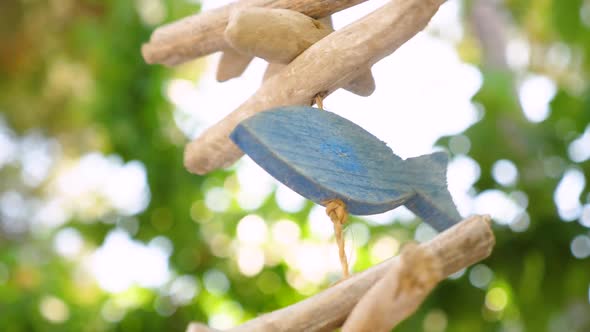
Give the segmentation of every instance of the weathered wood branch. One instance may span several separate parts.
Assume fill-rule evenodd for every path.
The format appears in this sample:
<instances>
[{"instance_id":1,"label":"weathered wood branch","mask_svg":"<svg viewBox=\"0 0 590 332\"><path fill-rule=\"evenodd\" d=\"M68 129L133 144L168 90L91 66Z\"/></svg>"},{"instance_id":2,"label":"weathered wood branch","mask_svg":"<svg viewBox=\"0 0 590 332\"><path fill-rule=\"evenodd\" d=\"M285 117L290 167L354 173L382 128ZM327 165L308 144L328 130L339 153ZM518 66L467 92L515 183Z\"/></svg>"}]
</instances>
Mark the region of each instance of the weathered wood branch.
<instances>
[{"instance_id":1,"label":"weathered wood branch","mask_svg":"<svg viewBox=\"0 0 590 332\"><path fill-rule=\"evenodd\" d=\"M332 33L333 29L312 18L295 11L283 9L253 8L246 8L235 12L231 15L224 33L225 39L232 48L241 53L259 57L271 63L280 63L287 64L304 51L319 40Z\"/></svg>"},{"instance_id":2,"label":"weathered wood branch","mask_svg":"<svg viewBox=\"0 0 590 332\"><path fill-rule=\"evenodd\" d=\"M394 263L383 277L364 295L349 315L342 329L343 332L385 332L389 331L417 310L419 306L430 292L442 278L441 263L437 256L423 248L412 246L404 251L398 260Z\"/></svg>"},{"instance_id":3,"label":"weathered wood branch","mask_svg":"<svg viewBox=\"0 0 590 332\"><path fill-rule=\"evenodd\" d=\"M409 292L404 289L408 286L406 278L400 278L399 273L410 273L407 268L412 269L412 264L405 264L405 268L399 269L403 264L401 256L397 256L349 278L303 301L282 309L263 315L228 331L235 332L251 332L255 331L278 332L291 332L300 331L315 332L330 331L341 326L363 296L384 277L402 283L401 288L395 301L398 306L402 303L415 303L415 292ZM427 282L438 281L443 278L475 263L489 256L495 243L495 239L491 228L489 216L472 216L437 236L431 240L418 246L420 255L432 260L422 272L434 269L435 273L429 276L418 276L422 278L426 278ZM419 297L426 295L418 292ZM413 258L406 256L405 260Z\"/></svg>"},{"instance_id":4,"label":"weathered wood branch","mask_svg":"<svg viewBox=\"0 0 590 332\"><path fill-rule=\"evenodd\" d=\"M204 174L221 167L229 166L242 156L242 152L231 142L229 135L239 122L255 114L276 106L310 104L315 95L322 92L329 93L343 86L378 61L395 50L425 27L444 0L392 0L372 13L342 29L327 36L309 48L282 70L264 82L255 94L245 102L240 107L187 146L185 150L185 166L189 171L199 174Z\"/></svg>"},{"instance_id":5,"label":"weathered wood branch","mask_svg":"<svg viewBox=\"0 0 590 332\"><path fill-rule=\"evenodd\" d=\"M252 56L242 54L232 49L228 49L223 52L217 68L216 79L219 82L223 82L233 78L241 76L248 66L253 59Z\"/></svg>"},{"instance_id":6,"label":"weathered wood branch","mask_svg":"<svg viewBox=\"0 0 590 332\"><path fill-rule=\"evenodd\" d=\"M325 20L316 20L295 11L283 9L255 8L247 8L234 12L231 16L225 31L225 38L229 45L239 53L259 57L271 63L288 64L312 45L334 31L330 17ZM375 82L370 70L366 70L350 82L343 86L344 89L362 96L368 96L375 90Z\"/></svg>"},{"instance_id":7,"label":"weathered wood branch","mask_svg":"<svg viewBox=\"0 0 590 332\"><path fill-rule=\"evenodd\" d=\"M142 52L144 59L147 63L154 64L158 63L172 66L209 54L226 49L228 46L223 37L230 13L234 10L241 8L252 7L283 8L297 11L314 18L324 17L367 0L241 0L217 9L190 16L163 26L154 31L149 41L142 46Z\"/></svg>"}]
</instances>

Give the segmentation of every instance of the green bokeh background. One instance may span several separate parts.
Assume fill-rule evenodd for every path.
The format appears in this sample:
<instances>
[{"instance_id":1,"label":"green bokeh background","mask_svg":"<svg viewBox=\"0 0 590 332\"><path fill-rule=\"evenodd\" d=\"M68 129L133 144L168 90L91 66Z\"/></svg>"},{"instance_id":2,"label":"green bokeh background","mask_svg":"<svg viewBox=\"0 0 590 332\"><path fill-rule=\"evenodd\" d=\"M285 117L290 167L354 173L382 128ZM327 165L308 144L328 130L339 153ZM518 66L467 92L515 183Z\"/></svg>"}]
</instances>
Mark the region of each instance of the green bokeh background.
<instances>
[{"instance_id":1,"label":"green bokeh background","mask_svg":"<svg viewBox=\"0 0 590 332\"><path fill-rule=\"evenodd\" d=\"M125 162L136 160L145 165L151 198L148 207L136 216L123 216L108 210L73 215L64 225L39 231L25 220L17 233L0 228L0 331L183 331L191 320L208 321L214 314L223 312L240 322L293 303L328 286L333 278L300 293L286 281L290 267L283 262L252 277L241 275L234 258L214 256L209 234L224 234L226 239L234 239L237 222L249 213L241 208L234 199L226 212L211 212L203 202L206 190L235 182L234 170L217 171L203 178L189 174L183 167L183 146L187 140L173 122L173 109L163 94L165 83L172 78L198 79L202 66L197 62L172 69L144 64L139 49L156 26L139 14L148 1L40 0L4 0L0 2L0 116L16 141L35 136L60 148L58 164L73 160L91 151L118 156ZM552 197L566 170L580 170L588 179L590 166L587 160L574 162L568 152L571 143L583 134L590 122L590 2L582 0L504 0L500 5L512 22L511 32L527 39L531 46L530 72L548 76L558 86L548 119L532 124L524 116L513 88L523 74L486 63L486 54L470 24L471 1L463 1L465 36L457 49L464 60L479 67L485 82L475 98L485 112L482 119L463 133L472 142L468 155L480 165L481 175L473 189L478 192L494 188L508 193L521 192L527 195L530 225L525 232L516 232L505 226L494 224L497 242L493 255L483 263L494 272L490 284L477 288L469 281L470 269L460 278L444 281L428 298L418 312L400 326L397 331L575 331L590 332L590 258L575 258L571 249L573 238L590 235L580 220L562 221ZM140 226L132 238L145 243L158 236L166 236L174 246L169 263L175 274L194 276L201 290L188 304L173 306L163 290L134 287L122 293L111 294L100 289L93 280L77 276L78 262L59 255L52 249L56 234L64 227L76 229L83 237L85 250L91 251L101 245L109 232L129 219L137 220ZM57 168L39 183L27 183L24 162L15 161L0 167L0 193L17 192L26 202L40 202L52 199L48 187ZM370 244L357 248L357 272L371 265L369 250L373 240L383 235L393 236L401 243L411 240L419 222L370 227ZM311 202L294 215L281 210L272 195L254 212L266 220L289 218L299 223L304 237L309 236L306 218L312 206ZM158 2L165 13L161 20L168 22L199 11L199 3L175 0ZM514 162L520 175L515 185L501 186L492 177L492 165L501 158ZM206 271L223 271L232 285L226 293L214 294L201 284ZM67 320L49 321L40 308L42 303L56 303L67 307ZM570 55L563 67L551 62L551 53L558 49ZM104 319L108 306L125 313L118 319ZM587 186L580 195L581 205L590 204ZM490 308L489 301L502 303L500 311ZM438 145L447 148L450 138L442 138Z\"/></svg>"}]
</instances>

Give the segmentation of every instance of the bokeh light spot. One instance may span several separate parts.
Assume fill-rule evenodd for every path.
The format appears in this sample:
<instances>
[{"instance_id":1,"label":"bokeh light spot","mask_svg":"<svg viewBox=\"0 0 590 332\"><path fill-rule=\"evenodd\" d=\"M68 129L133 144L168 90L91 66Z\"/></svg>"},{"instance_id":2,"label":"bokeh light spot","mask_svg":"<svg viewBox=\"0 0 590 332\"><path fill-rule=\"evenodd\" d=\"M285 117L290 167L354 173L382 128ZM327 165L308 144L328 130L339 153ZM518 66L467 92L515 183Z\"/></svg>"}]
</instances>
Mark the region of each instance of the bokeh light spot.
<instances>
[{"instance_id":1,"label":"bokeh light spot","mask_svg":"<svg viewBox=\"0 0 590 332\"><path fill-rule=\"evenodd\" d=\"M190 303L198 294L200 290L199 285L197 281L193 276L187 275L183 275L176 278L171 284L168 290L168 294L171 298L174 305L179 306L185 305Z\"/></svg>"},{"instance_id":2,"label":"bokeh light spot","mask_svg":"<svg viewBox=\"0 0 590 332\"><path fill-rule=\"evenodd\" d=\"M54 296L46 296L41 299L39 306L40 314L47 320L52 323L62 323L69 318L69 309L65 302L58 298Z\"/></svg>"},{"instance_id":3,"label":"bokeh light spot","mask_svg":"<svg viewBox=\"0 0 590 332\"><path fill-rule=\"evenodd\" d=\"M528 213L524 212L517 217L516 217L515 221L510 224L509 226L511 230L518 233L526 231L529 228L530 224L530 217Z\"/></svg>"},{"instance_id":4,"label":"bokeh light spot","mask_svg":"<svg viewBox=\"0 0 590 332\"><path fill-rule=\"evenodd\" d=\"M311 209L308 219L310 229L313 236L318 239L323 240L327 240L333 236L333 225L329 217L327 216L323 207L316 205Z\"/></svg>"},{"instance_id":5,"label":"bokeh light spot","mask_svg":"<svg viewBox=\"0 0 590 332\"><path fill-rule=\"evenodd\" d=\"M237 226L237 236L240 241L245 244L256 245L261 245L267 241L268 234L268 230L267 226L265 222L260 216L251 214L242 218L239 222Z\"/></svg>"},{"instance_id":6,"label":"bokeh light spot","mask_svg":"<svg viewBox=\"0 0 590 332\"><path fill-rule=\"evenodd\" d=\"M375 241L370 247L371 261L374 265L375 264L379 263L397 254L400 248L400 244L398 240L390 236L382 236Z\"/></svg>"},{"instance_id":7,"label":"bokeh light spot","mask_svg":"<svg viewBox=\"0 0 590 332\"><path fill-rule=\"evenodd\" d=\"M448 279L453 280L457 280L464 276L467 270L468 269L464 268L448 276Z\"/></svg>"},{"instance_id":8,"label":"bokeh light spot","mask_svg":"<svg viewBox=\"0 0 590 332\"><path fill-rule=\"evenodd\" d=\"M424 332L443 332L446 330L448 323L447 316L443 310L437 309L432 309L425 317L423 323L423 328Z\"/></svg>"},{"instance_id":9,"label":"bokeh light spot","mask_svg":"<svg viewBox=\"0 0 590 332\"><path fill-rule=\"evenodd\" d=\"M580 163L590 159L590 126L587 126L583 134L579 137L570 143L568 150L568 155L572 161Z\"/></svg>"},{"instance_id":10,"label":"bokeh light spot","mask_svg":"<svg viewBox=\"0 0 590 332\"><path fill-rule=\"evenodd\" d=\"M278 204L279 208L286 212L291 213L295 213L300 211L304 207L306 199L283 184L279 184L275 193L276 203Z\"/></svg>"},{"instance_id":11,"label":"bokeh light spot","mask_svg":"<svg viewBox=\"0 0 590 332\"><path fill-rule=\"evenodd\" d=\"M478 288L482 288L482 289L486 288L488 284L492 281L493 276L493 272L490 268L483 264L479 264L471 268L469 275L469 279L472 285Z\"/></svg>"},{"instance_id":12,"label":"bokeh light spot","mask_svg":"<svg viewBox=\"0 0 590 332\"><path fill-rule=\"evenodd\" d=\"M585 204L582 210L582 213L579 221L581 225L582 225L585 227L590 228L590 204Z\"/></svg>"},{"instance_id":13,"label":"bokeh light spot","mask_svg":"<svg viewBox=\"0 0 590 332\"><path fill-rule=\"evenodd\" d=\"M238 266L242 274L249 277L253 276L257 274L263 269L265 261L265 255L263 250L258 247L246 246L241 246L238 250Z\"/></svg>"},{"instance_id":14,"label":"bokeh light spot","mask_svg":"<svg viewBox=\"0 0 590 332\"><path fill-rule=\"evenodd\" d=\"M123 291L135 284L148 288L155 288L163 285L170 279L170 272L168 266L168 254L160 248L153 246L147 246L141 242L130 239L129 235L123 231L119 230L114 230L109 233L104 242L93 254L90 258L91 269L100 286L105 290L114 293Z\"/></svg>"},{"instance_id":15,"label":"bokeh light spot","mask_svg":"<svg viewBox=\"0 0 590 332\"><path fill-rule=\"evenodd\" d=\"M242 318L243 314L243 310L241 305L237 302L233 301L224 301L221 305L216 308L214 314L210 317L209 322L210 327L221 330L229 329L237 325Z\"/></svg>"},{"instance_id":16,"label":"bokeh light spot","mask_svg":"<svg viewBox=\"0 0 590 332\"><path fill-rule=\"evenodd\" d=\"M205 195L205 204L207 207L209 209L216 212L225 212L230 206L231 200L231 196L229 192L225 188L221 187L215 187L208 190Z\"/></svg>"},{"instance_id":17,"label":"bokeh light spot","mask_svg":"<svg viewBox=\"0 0 590 332\"><path fill-rule=\"evenodd\" d=\"M518 175L518 171L514 163L509 160L503 159L495 162L492 167L492 174L495 181L500 184L504 186L509 186L514 185L517 179Z\"/></svg>"},{"instance_id":18,"label":"bokeh light spot","mask_svg":"<svg viewBox=\"0 0 590 332\"><path fill-rule=\"evenodd\" d=\"M519 90L519 98L525 115L530 122L540 122L544 120L548 117L550 111L549 104L555 95L556 93L556 85L550 78L538 75L533 75L526 78L521 84Z\"/></svg>"},{"instance_id":19,"label":"bokeh light spot","mask_svg":"<svg viewBox=\"0 0 590 332\"><path fill-rule=\"evenodd\" d=\"M463 135L457 135L450 138L449 143L449 148L453 154L458 155L466 155L470 150L471 146L471 142L469 138L467 136Z\"/></svg>"},{"instance_id":20,"label":"bokeh light spot","mask_svg":"<svg viewBox=\"0 0 590 332\"><path fill-rule=\"evenodd\" d=\"M296 244L299 240L301 233L300 228L298 224L290 220L286 219L282 219L273 224L272 229L272 235L275 241L280 244L286 246L291 246Z\"/></svg>"},{"instance_id":21,"label":"bokeh light spot","mask_svg":"<svg viewBox=\"0 0 590 332\"><path fill-rule=\"evenodd\" d=\"M488 291L485 298L485 304L487 308L491 310L496 312L504 310L508 303L508 296L505 290L499 287L495 287Z\"/></svg>"},{"instance_id":22,"label":"bokeh light spot","mask_svg":"<svg viewBox=\"0 0 590 332\"><path fill-rule=\"evenodd\" d=\"M528 67L529 63L530 53L530 45L526 40L518 38L509 40L506 49L506 59L510 67L516 70L524 70Z\"/></svg>"},{"instance_id":23,"label":"bokeh light spot","mask_svg":"<svg viewBox=\"0 0 590 332\"><path fill-rule=\"evenodd\" d=\"M104 319L108 322L115 323L120 321L124 318L126 313L126 309L117 304L116 301L108 299L103 305L101 310L101 314Z\"/></svg>"},{"instance_id":24,"label":"bokeh light spot","mask_svg":"<svg viewBox=\"0 0 590 332\"><path fill-rule=\"evenodd\" d=\"M474 205L474 212L478 214L491 214L493 220L498 222L499 224L508 225L514 222L518 216L525 210L515 202L512 198L502 191L493 189L495 190L487 190L482 192L475 198Z\"/></svg>"},{"instance_id":25,"label":"bokeh light spot","mask_svg":"<svg viewBox=\"0 0 590 332\"><path fill-rule=\"evenodd\" d=\"M590 237L583 235L578 235L571 241L570 248L573 256L579 259L584 259L590 257Z\"/></svg>"},{"instance_id":26,"label":"bokeh light spot","mask_svg":"<svg viewBox=\"0 0 590 332\"><path fill-rule=\"evenodd\" d=\"M347 235L352 239L352 243L356 246L360 247L367 244L370 238L370 230L365 224L356 222L357 223L353 223L346 227L345 231Z\"/></svg>"},{"instance_id":27,"label":"bokeh light spot","mask_svg":"<svg viewBox=\"0 0 590 332\"><path fill-rule=\"evenodd\" d=\"M80 233L76 229L70 228L64 228L57 233L54 238L54 250L59 254L64 257L73 258L79 254L82 248L84 241Z\"/></svg>"},{"instance_id":28,"label":"bokeh light spot","mask_svg":"<svg viewBox=\"0 0 590 332\"><path fill-rule=\"evenodd\" d=\"M586 181L583 173L577 169L570 169L565 172L554 193L554 201L558 209L559 216L565 221L572 221L579 218L582 209L580 201L580 196L584 189Z\"/></svg>"},{"instance_id":29,"label":"bokeh light spot","mask_svg":"<svg viewBox=\"0 0 590 332\"><path fill-rule=\"evenodd\" d=\"M210 269L204 273L203 278L205 289L210 293L216 295L223 295L229 290L230 284L228 279L224 273L216 269Z\"/></svg>"},{"instance_id":30,"label":"bokeh light spot","mask_svg":"<svg viewBox=\"0 0 590 332\"><path fill-rule=\"evenodd\" d=\"M162 22L165 18L166 14L166 7L162 1L163 0L136 0L136 9L141 19L145 24L149 26L153 26L158 24Z\"/></svg>"},{"instance_id":31,"label":"bokeh light spot","mask_svg":"<svg viewBox=\"0 0 590 332\"><path fill-rule=\"evenodd\" d=\"M437 231L429 225L423 222L419 224L415 232L414 236L415 240L421 243L427 242L433 238L437 235Z\"/></svg>"},{"instance_id":32,"label":"bokeh light spot","mask_svg":"<svg viewBox=\"0 0 590 332\"><path fill-rule=\"evenodd\" d=\"M155 299L154 304L154 308L156 312L160 315L164 317L168 317L172 315L176 311L176 307L169 296L159 296Z\"/></svg>"}]
</instances>

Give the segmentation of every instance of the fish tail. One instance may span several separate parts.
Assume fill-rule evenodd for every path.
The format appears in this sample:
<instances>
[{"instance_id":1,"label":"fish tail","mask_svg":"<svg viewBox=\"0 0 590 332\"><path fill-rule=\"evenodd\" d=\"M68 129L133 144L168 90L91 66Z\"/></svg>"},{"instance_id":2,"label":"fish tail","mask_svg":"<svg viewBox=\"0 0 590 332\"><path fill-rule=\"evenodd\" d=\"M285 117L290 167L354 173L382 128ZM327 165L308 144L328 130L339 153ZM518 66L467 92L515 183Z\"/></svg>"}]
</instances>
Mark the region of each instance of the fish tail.
<instances>
[{"instance_id":1,"label":"fish tail","mask_svg":"<svg viewBox=\"0 0 590 332\"><path fill-rule=\"evenodd\" d=\"M416 194L406 201L404 205L415 214L438 231L443 231L457 223L462 219L458 212L451 196L447 188L447 181L446 174L448 162L448 155L444 152L435 152L435 153L408 159L406 160L408 173L413 174L416 179L420 179L419 183L413 188Z\"/></svg>"}]
</instances>

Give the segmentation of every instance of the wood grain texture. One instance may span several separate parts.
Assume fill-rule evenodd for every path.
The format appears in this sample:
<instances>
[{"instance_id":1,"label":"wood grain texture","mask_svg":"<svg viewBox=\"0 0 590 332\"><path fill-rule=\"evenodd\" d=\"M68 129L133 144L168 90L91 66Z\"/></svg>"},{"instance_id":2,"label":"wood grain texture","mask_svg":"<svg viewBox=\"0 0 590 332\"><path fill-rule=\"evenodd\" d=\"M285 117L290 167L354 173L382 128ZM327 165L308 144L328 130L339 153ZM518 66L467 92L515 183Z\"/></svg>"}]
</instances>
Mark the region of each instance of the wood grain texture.
<instances>
[{"instance_id":1,"label":"wood grain texture","mask_svg":"<svg viewBox=\"0 0 590 332\"><path fill-rule=\"evenodd\" d=\"M242 152L229 140L229 135L238 123L255 114L274 107L289 105L309 105L316 94L323 92L329 93L342 86L381 59L391 53L425 27L444 0L394 0L352 24L329 35L310 47L282 70L265 81L256 93L234 111L185 147L185 167L193 173L204 174L216 169L229 166L242 156Z\"/></svg>"},{"instance_id":2,"label":"wood grain texture","mask_svg":"<svg viewBox=\"0 0 590 332\"><path fill-rule=\"evenodd\" d=\"M438 230L444 230L461 220L446 186L446 174L447 158L446 153L440 152L403 161L386 144L356 124L333 113L306 106L287 106L269 110L249 118L238 125L231 135L231 139L258 164L278 180L303 196L324 207L327 201L336 199L343 200L350 214L361 215L381 213L395 208L403 204Z\"/></svg>"},{"instance_id":3,"label":"wood grain texture","mask_svg":"<svg viewBox=\"0 0 590 332\"><path fill-rule=\"evenodd\" d=\"M142 46L142 54L145 61L150 64L158 63L172 66L228 48L227 44L223 36L231 12L237 9L249 7L257 7L280 8L295 10L313 18L322 18L367 0L241 0L234 3L209 11L187 17L160 27L153 32L149 41Z\"/></svg>"},{"instance_id":4,"label":"wood grain texture","mask_svg":"<svg viewBox=\"0 0 590 332\"><path fill-rule=\"evenodd\" d=\"M343 325L350 313L364 295L390 271L400 264L401 256L396 256L378 265L374 266L343 281L303 301L273 312L258 317L242 325L229 330L231 332L297 332L301 331L312 332L323 332L331 331ZM441 271L440 278L444 278L485 258L491 254L495 241L488 216L473 216L456 225L427 242L419 245L420 250L430 253L430 257L436 259ZM397 301L404 303L410 299L401 296Z\"/></svg>"}]
</instances>

